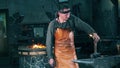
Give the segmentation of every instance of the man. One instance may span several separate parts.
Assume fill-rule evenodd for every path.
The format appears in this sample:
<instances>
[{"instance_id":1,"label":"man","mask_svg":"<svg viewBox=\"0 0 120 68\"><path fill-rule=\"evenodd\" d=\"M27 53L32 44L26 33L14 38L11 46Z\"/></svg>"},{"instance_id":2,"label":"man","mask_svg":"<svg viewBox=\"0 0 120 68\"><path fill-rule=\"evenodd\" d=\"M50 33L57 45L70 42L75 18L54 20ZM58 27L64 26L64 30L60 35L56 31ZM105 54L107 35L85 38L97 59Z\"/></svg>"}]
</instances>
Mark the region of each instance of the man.
<instances>
[{"instance_id":1,"label":"man","mask_svg":"<svg viewBox=\"0 0 120 68\"><path fill-rule=\"evenodd\" d=\"M100 37L97 34L94 29L87 24L77 17L71 14L70 9L70 7L66 4L61 4L59 7L59 9L56 15L57 17L49 23L48 29L47 32L46 44L47 48L47 52L49 59L49 63L52 67L55 63L55 68L79 68L78 64L77 64L71 61L77 59L75 50L74 41L74 31L76 27L79 31L80 30L84 31L93 38L96 42L99 41ZM53 55L53 50L54 52L54 58ZM54 46L54 51L52 47Z\"/></svg>"}]
</instances>

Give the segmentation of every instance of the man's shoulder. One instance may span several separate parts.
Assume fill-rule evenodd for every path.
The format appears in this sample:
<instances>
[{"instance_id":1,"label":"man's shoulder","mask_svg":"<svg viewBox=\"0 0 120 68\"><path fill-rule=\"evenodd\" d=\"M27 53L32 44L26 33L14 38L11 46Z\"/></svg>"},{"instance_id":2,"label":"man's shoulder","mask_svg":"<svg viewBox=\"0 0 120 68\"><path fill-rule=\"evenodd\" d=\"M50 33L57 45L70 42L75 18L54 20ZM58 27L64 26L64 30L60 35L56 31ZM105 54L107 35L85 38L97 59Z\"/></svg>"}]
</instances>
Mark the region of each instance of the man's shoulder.
<instances>
[{"instance_id":1,"label":"man's shoulder","mask_svg":"<svg viewBox=\"0 0 120 68\"><path fill-rule=\"evenodd\" d=\"M54 19L49 23L55 23L56 21L56 19Z\"/></svg>"},{"instance_id":2,"label":"man's shoulder","mask_svg":"<svg viewBox=\"0 0 120 68\"><path fill-rule=\"evenodd\" d=\"M57 19L53 19L49 24L51 26L53 26L55 24L56 20Z\"/></svg>"},{"instance_id":3,"label":"man's shoulder","mask_svg":"<svg viewBox=\"0 0 120 68\"><path fill-rule=\"evenodd\" d=\"M80 19L80 18L72 14L71 14L70 18L73 19Z\"/></svg>"},{"instance_id":4,"label":"man's shoulder","mask_svg":"<svg viewBox=\"0 0 120 68\"><path fill-rule=\"evenodd\" d=\"M79 23L83 22L82 19L72 14L71 15L70 20L75 21L73 22L78 23L79 21Z\"/></svg>"}]
</instances>

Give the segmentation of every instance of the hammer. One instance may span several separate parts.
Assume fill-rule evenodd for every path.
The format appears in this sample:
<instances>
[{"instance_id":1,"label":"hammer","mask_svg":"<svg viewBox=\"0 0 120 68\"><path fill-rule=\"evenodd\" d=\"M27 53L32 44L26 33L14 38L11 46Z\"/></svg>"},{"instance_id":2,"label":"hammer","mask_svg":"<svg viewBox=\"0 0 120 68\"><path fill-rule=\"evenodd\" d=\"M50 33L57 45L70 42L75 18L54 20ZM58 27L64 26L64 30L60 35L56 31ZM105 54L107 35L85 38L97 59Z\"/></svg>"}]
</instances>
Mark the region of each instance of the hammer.
<instances>
[{"instance_id":1,"label":"hammer","mask_svg":"<svg viewBox=\"0 0 120 68\"><path fill-rule=\"evenodd\" d=\"M90 58L95 58L100 57L100 53L97 52L97 43L99 42L94 40L93 44L94 42L94 53L90 55L92 57Z\"/></svg>"}]
</instances>

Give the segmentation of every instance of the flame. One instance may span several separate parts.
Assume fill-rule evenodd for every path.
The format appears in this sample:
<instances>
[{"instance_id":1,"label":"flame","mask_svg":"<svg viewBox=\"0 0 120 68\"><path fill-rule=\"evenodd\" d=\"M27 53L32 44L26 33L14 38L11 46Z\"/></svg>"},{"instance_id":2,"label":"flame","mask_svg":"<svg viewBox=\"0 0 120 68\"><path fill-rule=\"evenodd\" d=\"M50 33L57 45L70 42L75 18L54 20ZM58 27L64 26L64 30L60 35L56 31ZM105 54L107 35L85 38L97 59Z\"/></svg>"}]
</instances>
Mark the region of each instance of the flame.
<instances>
[{"instance_id":1,"label":"flame","mask_svg":"<svg viewBox=\"0 0 120 68\"><path fill-rule=\"evenodd\" d=\"M31 47L34 49L35 48L46 48L46 46L42 44L37 43L39 44L35 44Z\"/></svg>"}]
</instances>

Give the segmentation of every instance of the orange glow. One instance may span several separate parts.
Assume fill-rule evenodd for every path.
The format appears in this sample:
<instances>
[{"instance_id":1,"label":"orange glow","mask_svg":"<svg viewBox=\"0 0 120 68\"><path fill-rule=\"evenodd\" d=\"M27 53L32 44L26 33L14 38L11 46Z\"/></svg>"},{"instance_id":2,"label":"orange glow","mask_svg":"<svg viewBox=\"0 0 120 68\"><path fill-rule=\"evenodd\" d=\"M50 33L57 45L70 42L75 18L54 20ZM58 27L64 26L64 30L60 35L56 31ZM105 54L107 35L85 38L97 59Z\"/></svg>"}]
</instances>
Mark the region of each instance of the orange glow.
<instances>
[{"instance_id":1,"label":"orange glow","mask_svg":"<svg viewBox=\"0 0 120 68\"><path fill-rule=\"evenodd\" d=\"M35 48L46 48L46 46L42 44L38 43L39 44L35 44L29 47L32 48L34 49Z\"/></svg>"}]
</instances>

